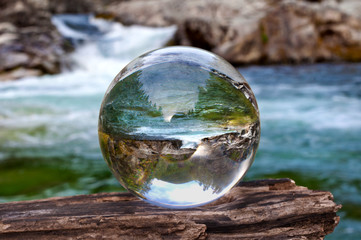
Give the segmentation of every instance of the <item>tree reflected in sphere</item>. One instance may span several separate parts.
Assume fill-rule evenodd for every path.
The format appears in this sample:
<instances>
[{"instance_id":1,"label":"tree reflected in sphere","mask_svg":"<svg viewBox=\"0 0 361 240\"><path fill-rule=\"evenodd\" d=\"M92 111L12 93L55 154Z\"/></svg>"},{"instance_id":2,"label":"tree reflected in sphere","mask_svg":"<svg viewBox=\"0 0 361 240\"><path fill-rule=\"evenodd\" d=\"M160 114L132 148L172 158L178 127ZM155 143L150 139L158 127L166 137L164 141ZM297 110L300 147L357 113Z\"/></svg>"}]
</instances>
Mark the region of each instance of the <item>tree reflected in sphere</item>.
<instances>
[{"instance_id":1,"label":"tree reflected in sphere","mask_svg":"<svg viewBox=\"0 0 361 240\"><path fill-rule=\"evenodd\" d=\"M260 138L260 121L256 100L248 84L238 71L223 59L209 52L200 49L188 47L168 47L144 54L131 62L117 75L110 85L104 97L100 110L98 131L100 144L103 155L109 167L117 179L124 187L137 196L149 202L160 206L174 208L185 208L199 206L210 202L222 196L239 182L253 162Z\"/></svg>"}]
</instances>

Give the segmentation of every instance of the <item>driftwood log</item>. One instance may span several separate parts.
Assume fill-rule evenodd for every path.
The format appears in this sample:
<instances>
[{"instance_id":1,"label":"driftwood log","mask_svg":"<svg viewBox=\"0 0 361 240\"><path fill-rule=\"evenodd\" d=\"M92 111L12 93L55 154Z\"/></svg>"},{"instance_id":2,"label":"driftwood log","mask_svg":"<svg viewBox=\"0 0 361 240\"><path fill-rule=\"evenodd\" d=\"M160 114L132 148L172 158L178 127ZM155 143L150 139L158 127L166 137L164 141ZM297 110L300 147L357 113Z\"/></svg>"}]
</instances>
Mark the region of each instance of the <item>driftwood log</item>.
<instances>
[{"instance_id":1,"label":"driftwood log","mask_svg":"<svg viewBox=\"0 0 361 240\"><path fill-rule=\"evenodd\" d=\"M128 193L105 193L67 197L59 197L41 200L14 202L0 204L0 239L321 239L326 235L332 232L340 220L336 213L341 206L334 203L332 194L330 192L310 190L304 187L298 186L290 179L278 179L276 180L261 180L241 183L230 191L226 196L207 206L184 210L172 210L153 206L132 196Z\"/></svg>"}]
</instances>

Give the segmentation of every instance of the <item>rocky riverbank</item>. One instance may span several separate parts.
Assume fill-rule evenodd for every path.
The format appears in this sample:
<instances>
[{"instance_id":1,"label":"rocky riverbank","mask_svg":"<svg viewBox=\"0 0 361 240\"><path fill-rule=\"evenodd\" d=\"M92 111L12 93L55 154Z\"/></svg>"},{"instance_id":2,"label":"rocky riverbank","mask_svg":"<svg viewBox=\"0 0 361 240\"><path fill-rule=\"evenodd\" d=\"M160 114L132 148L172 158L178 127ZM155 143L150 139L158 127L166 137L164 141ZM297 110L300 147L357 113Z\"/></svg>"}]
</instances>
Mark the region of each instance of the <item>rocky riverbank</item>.
<instances>
[{"instance_id":1,"label":"rocky riverbank","mask_svg":"<svg viewBox=\"0 0 361 240\"><path fill-rule=\"evenodd\" d=\"M176 44L197 46L215 52L234 64L267 63L293 63L343 60L348 61L361 61L361 1L316 1L284 0L280 1L260 0L256 1L248 0L232 0L228 1L216 0L211 1L201 0L180 2L169 0L148 1L140 0L111 4L111 7L107 8L109 15L126 24L136 24L152 26L162 26L175 24L179 27L175 37Z\"/></svg>"},{"instance_id":2,"label":"rocky riverbank","mask_svg":"<svg viewBox=\"0 0 361 240\"><path fill-rule=\"evenodd\" d=\"M292 0L232 0L228 1L216 0L187 0L183 1L169 0L118 0L94 1L86 0L76 1L64 0L60 1L22 0L10 1L0 0L0 80L10 80L28 76L60 73L66 52L71 51L72 47L59 33L51 22L51 15L62 13L93 13L100 17L118 21L126 25L136 24L150 26L160 26L177 25L178 29L171 44L189 45L203 48L217 53L235 65L247 64L290 63L329 61L361 61L361 1L355 0L341 0L337 1L327 0L320 1Z\"/></svg>"}]
</instances>

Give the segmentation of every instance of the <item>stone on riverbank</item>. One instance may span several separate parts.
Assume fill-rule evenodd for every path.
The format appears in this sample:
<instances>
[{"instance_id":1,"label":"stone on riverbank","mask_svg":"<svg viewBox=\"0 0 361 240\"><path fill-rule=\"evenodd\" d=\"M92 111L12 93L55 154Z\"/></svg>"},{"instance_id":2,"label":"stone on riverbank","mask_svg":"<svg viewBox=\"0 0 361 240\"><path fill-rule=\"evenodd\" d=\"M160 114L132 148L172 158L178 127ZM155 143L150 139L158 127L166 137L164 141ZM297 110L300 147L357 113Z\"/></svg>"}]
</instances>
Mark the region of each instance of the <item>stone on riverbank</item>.
<instances>
[{"instance_id":1,"label":"stone on riverbank","mask_svg":"<svg viewBox=\"0 0 361 240\"><path fill-rule=\"evenodd\" d=\"M126 25L166 26L177 25L178 29L172 44L189 45L203 48L214 52L236 65L244 64L277 63L294 63L328 61L361 61L361 16L359 12L361 8L361 1L355 0L342 0L338 1L330 0L309 1L303 0L231 0L227 1L217 0L186 0L182 1L170 0L132 0L128 1L120 0L81 0L77 1L65 0L57 1L43 0L16 0L12 1L0 0L0 80L10 80L30 76L59 73L67 52L72 48L51 23L51 15L62 13L94 13L100 17L118 21Z\"/></svg>"},{"instance_id":2,"label":"stone on riverbank","mask_svg":"<svg viewBox=\"0 0 361 240\"><path fill-rule=\"evenodd\" d=\"M0 4L0 80L10 80L28 76L36 76L44 74L53 74L60 73L61 57L64 53L65 48L63 39L56 29L51 23L51 15L47 8L42 5L40 1L6 1L2 0Z\"/></svg>"},{"instance_id":3,"label":"stone on riverbank","mask_svg":"<svg viewBox=\"0 0 361 240\"><path fill-rule=\"evenodd\" d=\"M164 26L174 24L179 27L175 39L176 44L197 46L215 52L233 64L266 63L293 63L343 60L348 61L361 61L361 15L357 16L356 12L351 9L361 9L361 2L349 0L339 1L312 1L288 0L276 1L260 0L256 1L244 0L232 0L228 1L216 0L197 0L180 2L169 0L161 0L153 1L138 0L113 3L104 9L111 17L128 25L137 24L151 26Z\"/></svg>"}]
</instances>

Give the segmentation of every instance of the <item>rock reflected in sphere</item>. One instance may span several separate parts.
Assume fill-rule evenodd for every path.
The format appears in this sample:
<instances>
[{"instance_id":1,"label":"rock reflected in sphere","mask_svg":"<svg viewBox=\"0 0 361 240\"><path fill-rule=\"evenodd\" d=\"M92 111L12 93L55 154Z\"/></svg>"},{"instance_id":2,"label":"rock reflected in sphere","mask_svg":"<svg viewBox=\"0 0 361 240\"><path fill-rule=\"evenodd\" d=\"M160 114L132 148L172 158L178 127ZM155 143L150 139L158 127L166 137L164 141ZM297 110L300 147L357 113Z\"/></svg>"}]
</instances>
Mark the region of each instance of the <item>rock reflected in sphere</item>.
<instances>
[{"instance_id":1,"label":"rock reflected in sphere","mask_svg":"<svg viewBox=\"0 0 361 240\"><path fill-rule=\"evenodd\" d=\"M210 202L222 196L242 178L252 163L258 146L260 134L260 125L258 108L254 95L245 79L227 62L214 54L196 48L184 47L169 47L150 52L139 57L127 65L113 80L106 93L101 106L99 118L99 140L103 155L112 172L121 184L132 193L147 201L164 207L183 208L199 206Z\"/></svg>"}]
</instances>

